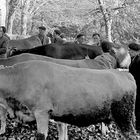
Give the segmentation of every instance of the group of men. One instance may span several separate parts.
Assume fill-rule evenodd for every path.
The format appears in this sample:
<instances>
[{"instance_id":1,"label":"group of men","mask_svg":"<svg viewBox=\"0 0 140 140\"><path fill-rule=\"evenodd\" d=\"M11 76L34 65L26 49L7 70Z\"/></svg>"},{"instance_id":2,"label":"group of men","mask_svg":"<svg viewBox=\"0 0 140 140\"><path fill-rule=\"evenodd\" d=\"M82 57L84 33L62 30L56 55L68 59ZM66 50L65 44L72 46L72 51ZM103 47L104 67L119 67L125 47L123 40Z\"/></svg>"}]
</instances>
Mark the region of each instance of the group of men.
<instances>
[{"instance_id":1,"label":"group of men","mask_svg":"<svg viewBox=\"0 0 140 140\"><path fill-rule=\"evenodd\" d=\"M89 46L90 45L94 44L98 46L102 45L101 44L101 38L99 33L93 33L92 38L93 39L88 42ZM75 43L79 44L83 44L85 42L86 38L87 37L83 34L78 34L75 39Z\"/></svg>"},{"instance_id":2,"label":"group of men","mask_svg":"<svg viewBox=\"0 0 140 140\"><path fill-rule=\"evenodd\" d=\"M39 134L43 134L47 138L47 132L48 125L47 118L51 118L57 121L61 121L61 119L66 119L63 117L73 118L61 122L73 124L79 126L84 126L89 125L98 121L107 121L106 118L110 119L113 115L113 118L120 128L123 133L134 131L134 111L135 107L136 87L134 78L128 73L120 73L117 71L97 71L93 71L86 69L78 69L64 66L53 63L36 60L31 62L18 64L12 68L6 68L2 70L0 74L1 78L1 91L4 93L7 91L16 96L21 101L28 101L24 103L28 103L29 107L34 107L33 114L37 121L37 125ZM37 35L40 40L42 45L53 43L63 43L68 41L65 38L63 33L58 30L54 30L53 34L46 35L46 29L44 26L40 26L38 35ZM6 46L10 38L6 34L6 29L4 26L0 26L0 54L3 58L7 50ZM97 47L101 47L101 39L100 34L94 33L92 36L92 40L89 45L95 44ZM85 44L86 36L83 34L78 34L76 37L74 42L78 44ZM56 107L52 106L52 104L56 104ZM29 94L25 93L30 90ZM53 74L53 78L49 76ZM54 87L51 83L55 83ZM39 92L42 96L38 96ZM9 74L11 79L8 79ZM78 81L83 81L82 84ZM54 98L56 102L52 101ZM82 112L81 112L81 104L82 106ZM23 72L24 74L24 81L23 78ZM8 77L7 75L8 71L9 73ZM31 76L30 73L34 73ZM20 98L21 94L23 98ZM64 96L66 98L60 98ZM36 104L33 102L39 102ZM90 105L90 107L87 111L87 109ZM45 116L43 115L45 110ZM15 76L17 78L15 81ZM20 77L22 79L19 81ZM71 97L71 100L68 98ZM105 120L102 120L103 117ZM15 90L13 93L13 89ZM45 92L41 92L45 90ZM56 114L60 114L59 116ZM5 96L6 99L6 93Z\"/></svg>"},{"instance_id":3,"label":"group of men","mask_svg":"<svg viewBox=\"0 0 140 140\"><path fill-rule=\"evenodd\" d=\"M54 30L53 34L50 33L46 34L46 28L45 26L41 26L37 29L39 29L39 31L37 35L40 40L42 45L44 45L52 43L58 43L62 44L68 41L66 39L64 34L64 32L63 34L60 30L56 29ZM0 58L5 58L6 56L7 47L6 47L8 42L10 39L10 38L6 33L6 28L4 26L0 26ZM96 33L95 32L92 36L92 40L89 44L89 45L96 44L98 46L100 46L101 40L100 34ZM75 43L80 44L85 44L86 38L87 37L83 34L81 33L77 35L74 41Z\"/></svg>"},{"instance_id":4,"label":"group of men","mask_svg":"<svg viewBox=\"0 0 140 140\"><path fill-rule=\"evenodd\" d=\"M41 27L40 25L39 30L38 36L41 41L42 45L44 45L52 43L62 43L66 41L65 37L64 39L64 34L59 31L61 30L56 30L58 29L54 30L53 35L50 33L49 32L46 36L46 27L42 26Z\"/></svg>"},{"instance_id":5,"label":"group of men","mask_svg":"<svg viewBox=\"0 0 140 140\"><path fill-rule=\"evenodd\" d=\"M10 39L8 35L6 33L6 28L4 26L0 26L0 58L5 58L6 53L7 49L7 47L6 47L8 42Z\"/></svg>"}]
</instances>

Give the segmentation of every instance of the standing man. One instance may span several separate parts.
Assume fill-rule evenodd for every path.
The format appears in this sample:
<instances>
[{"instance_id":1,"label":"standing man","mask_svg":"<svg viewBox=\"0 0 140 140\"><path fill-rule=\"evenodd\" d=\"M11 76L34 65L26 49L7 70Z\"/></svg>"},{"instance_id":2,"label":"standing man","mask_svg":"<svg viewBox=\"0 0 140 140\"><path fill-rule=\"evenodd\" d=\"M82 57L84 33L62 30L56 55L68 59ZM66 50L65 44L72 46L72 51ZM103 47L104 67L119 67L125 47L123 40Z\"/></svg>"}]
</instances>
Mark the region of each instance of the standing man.
<instances>
[{"instance_id":1,"label":"standing man","mask_svg":"<svg viewBox=\"0 0 140 140\"><path fill-rule=\"evenodd\" d=\"M4 26L0 26L0 58L6 58L7 46L8 43L10 39L7 35L6 37L5 31L6 33L6 28Z\"/></svg>"},{"instance_id":2,"label":"standing man","mask_svg":"<svg viewBox=\"0 0 140 140\"><path fill-rule=\"evenodd\" d=\"M64 34L62 33L61 32L59 29L55 29L53 33L53 39L52 43L62 44L66 42L66 39L64 39Z\"/></svg>"},{"instance_id":3,"label":"standing man","mask_svg":"<svg viewBox=\"0 0 140 140\"><path fill-rule=\"evenodd\" d=\"M84 44L85 42L85 35L80 33L80 34L77 35L75 39L75 43L80 44Z\"/></svg>"},{"instance_id":4,"label":"standing man","mask_svg":"<svg viewBox=\"0 0 140 140\"><path fill-rule=\"evenodd\" d=\"M92 37L93 43L94 45L101 46L101 38L99 33L93 33Z\"/></svg>"},{"instance_id":5,"label":"standing man","mask_svg":"<svg viewBox=\"0 0 140 140\"><path fill-rule=\"evenodd\" d=\"M5 26L1 26L1 27L3 30L4 36L7 37L10 41L10 37L6 34L6 30L7 31Z\"/></svg>"},{"instance_id":6,"label":"standing man","mask_svg":"<svg viewBox=\"0 0 140 140\"><path fill-rule=\"evenodd\" d=\"M42 26L39 27L39 32L38 36L43 46L44 45L49 44L50 43L49 39L46 34L46 27Z\"/></svg>"}]
</instances>

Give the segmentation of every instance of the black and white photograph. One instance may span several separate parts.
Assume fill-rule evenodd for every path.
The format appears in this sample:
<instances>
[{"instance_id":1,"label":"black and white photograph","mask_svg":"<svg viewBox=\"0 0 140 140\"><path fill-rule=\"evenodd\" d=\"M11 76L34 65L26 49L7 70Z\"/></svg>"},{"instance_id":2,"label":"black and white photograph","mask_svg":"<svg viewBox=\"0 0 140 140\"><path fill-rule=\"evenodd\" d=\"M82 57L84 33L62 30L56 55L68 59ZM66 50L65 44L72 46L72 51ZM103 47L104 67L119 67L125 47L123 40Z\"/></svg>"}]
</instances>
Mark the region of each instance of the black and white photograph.
<instances>
[{"instance_id":1,"label":"black and white photograph","mask_svg":"<svg viewBox=\"0 0 140 140\"><path fill-rule=\"evenodd\" d=\"M0 140L140 140L140 0L0 0Z\"/></svg>"}]
</instances>

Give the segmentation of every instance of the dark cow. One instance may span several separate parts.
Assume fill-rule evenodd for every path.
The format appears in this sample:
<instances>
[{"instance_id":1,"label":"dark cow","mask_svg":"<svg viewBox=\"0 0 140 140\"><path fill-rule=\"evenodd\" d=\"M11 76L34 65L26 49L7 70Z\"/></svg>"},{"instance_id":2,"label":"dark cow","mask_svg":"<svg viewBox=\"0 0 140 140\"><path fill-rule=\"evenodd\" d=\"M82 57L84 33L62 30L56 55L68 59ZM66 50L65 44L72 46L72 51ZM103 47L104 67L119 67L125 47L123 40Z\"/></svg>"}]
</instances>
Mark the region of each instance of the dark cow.
<instances>
[{"instance_id":1,"label":"dark cow","mask_svg":"<svg viewBox=\"0 0 140 140\"><path fill-rule=\"evenodd\" d=\"M132 60L136 55L140 54L140 44L134 43L130 43L129 45L128 43L129 51L131 58Z\"/></svg>"},{"instance_id":2,"label":"dark cow","mask_svg":"<svg viewBox=\"0 0 140 140\"><path fill-rule=\"evenodd\" d=\"M130 65L129 70L130 72L134 77L136 81L137 89L136 105L136 112L135 110L136 114L136 129L140 131L140 54L136 56L135 57Z\"/></svg>"},{"instance_id":3,"label":"dark cow","mask_svg":"<svg viewBox=\"0 0 140 140\"><path fill-rule=\"evenodd\" d=\"M47 56L55 58L66 59L81 59L85 58L86 54L87 55L92 59L99 55L103 53L102 49L98 47L94 46L92 46L84 44L79 44L68 42L67 43L61 44L54 43L36 47L34 48L28 49L24 49L12 51L11 56L16 55L23 53L31 53L41 55Z\"/></svg>"},{"instance_id":4,"label":"dark cow","mask_svg":"<svg viewBox=\"0 0 140 140\"><path fill-rule=\"evenodd\" d=\"M29 107L29 108L33 113L36 119L37 123L37 128L38 132L37 136L37 140L43 140L47 137L48 129L48 123L49 119L53 119L56 121L67 123L81 127L86 126L100 122L107 122L113 120L117 124L121 131L128 140L131 135L129 134L136 134L135 129L135 116L134 112L135 110L136 88L135 80L131 74L127 72L120 72L117 70L94 70L70 67L57 64L49 62L39 61L30 61L18 64L11 67L5 68L0 70L0 96L3 100L8 97L12 97Z\"/></svg>"},{"instance_id":5,"label":"dark cow","mask_svg":"<svg viewBox=\"0 0 140 140\"><path fill-rule=\"evenodd\" d=\"M13 51L13 55L17 55L23 53L30 53L47 56L55 58L66 59L83 59L88 55L90 59L94 59L96 56L100 55L104 52L109 52L113 49L114 50L118 60L117 59L118 63L119 61L120 67L124 67L128 68L130 63L131 63L131 59L128 51L127 48L121 47L113 43L107 41L103 41L105 42L102 42L102 48L100 47L87 45L81 44L70 43L60 44L50 44L43 46L41 46L31 49L18 50L14 52Z\"/></svg>"}]
</instances>

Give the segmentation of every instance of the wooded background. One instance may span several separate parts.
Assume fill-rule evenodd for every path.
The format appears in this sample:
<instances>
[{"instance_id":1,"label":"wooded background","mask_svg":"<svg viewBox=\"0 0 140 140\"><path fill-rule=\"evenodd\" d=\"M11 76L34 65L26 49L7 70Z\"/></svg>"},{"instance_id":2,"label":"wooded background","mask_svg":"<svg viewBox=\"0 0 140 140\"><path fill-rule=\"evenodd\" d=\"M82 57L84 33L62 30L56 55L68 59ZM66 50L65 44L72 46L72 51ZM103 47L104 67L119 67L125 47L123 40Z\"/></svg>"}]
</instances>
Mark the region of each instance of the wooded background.
<instances>
[{"instance_id":1,"label":"wooded background","mask_svg":"<svg viewBox=\"0 0 140 140\"><path fill-rule=\"evenodd\" d=\"M6 26L9 34L28 35L34 35L37 31L37 27L41 25L46 25L47 31L52 32L54 28L60 28L63 33L65 33L67 38L71 38L75 37L79 33L85 33L88 39L94 33L92 32L97 32L101 34L103 38L110 40L108 41L113 41L117 43L125 44L134 41L139 43L140 35L140 0L0 0L0 25Z\"/></svg>"}]
</instances>

